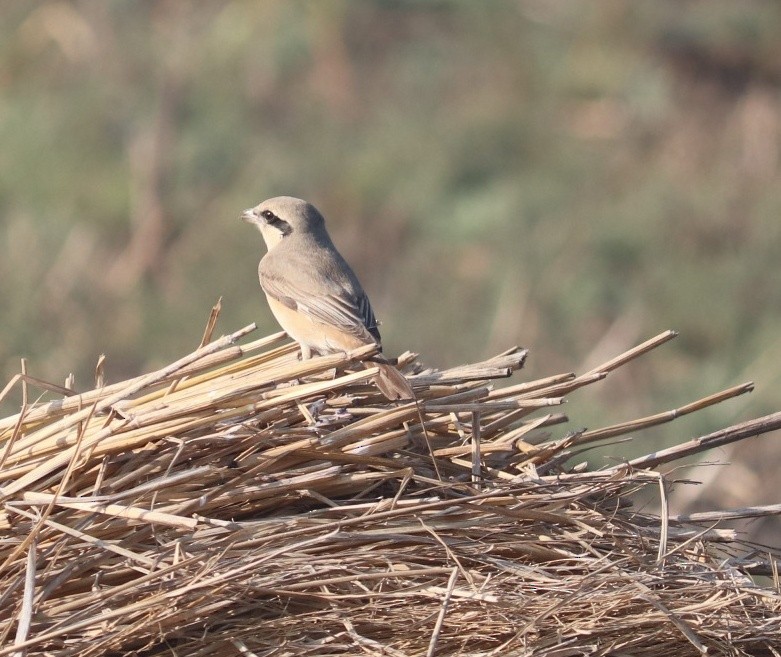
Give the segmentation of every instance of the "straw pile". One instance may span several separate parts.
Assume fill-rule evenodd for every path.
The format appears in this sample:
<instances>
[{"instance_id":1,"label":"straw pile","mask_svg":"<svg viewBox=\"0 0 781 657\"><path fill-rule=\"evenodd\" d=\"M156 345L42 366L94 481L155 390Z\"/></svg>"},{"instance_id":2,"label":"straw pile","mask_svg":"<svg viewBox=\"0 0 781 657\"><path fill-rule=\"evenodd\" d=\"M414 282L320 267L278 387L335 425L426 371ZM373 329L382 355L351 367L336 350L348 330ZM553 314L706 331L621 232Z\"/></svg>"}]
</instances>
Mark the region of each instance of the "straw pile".
<instances>
[{"instance_id":1,"label":"straw pile","mask_svg":"<svg viewBox=\"0 0 781 657\"><path fill-rule=\"evenodd\" d=\"M666 505L665 478L651 469L684 456L780 427L781 412L597 472L587 472L575 457L587 446L664 422L750 390L748 383L669 412L600 430L565 432L556 428L567 419L554 411L565 395L604 378L610 371L673 337L669 331L581 376L568 373L496 389L490 384L522 367L526 352L515 348L485 362L443 371L423 370L410 353L399 361L413 384L420 403L388 403L371 383L371 349L299 361L297 349L280 334L238 346L251 327L212 342L155 373L80 394L38 381L23 372L1 394L20 386L24 397L21 413L0 421L0 655L517 655L777 655L781 639L781 599L776 556L741 544L731 530L715 526L721 518L778 512L772 507L685 518L644 514L633 508L627 496L651 485ZM54 401L32 401L33 388L59 393ZM762 587L750 578L756 573L771 576Z\"/></svg>"}]
</instances>

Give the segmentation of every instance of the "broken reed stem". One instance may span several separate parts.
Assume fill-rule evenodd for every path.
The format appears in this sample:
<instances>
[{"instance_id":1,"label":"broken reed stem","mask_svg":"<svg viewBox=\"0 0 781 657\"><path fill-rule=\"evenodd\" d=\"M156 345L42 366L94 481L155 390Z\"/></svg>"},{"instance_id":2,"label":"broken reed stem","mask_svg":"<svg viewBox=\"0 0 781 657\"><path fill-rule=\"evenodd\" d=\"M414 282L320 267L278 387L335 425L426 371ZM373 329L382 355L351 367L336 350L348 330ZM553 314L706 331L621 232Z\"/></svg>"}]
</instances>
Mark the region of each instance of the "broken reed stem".
<instances>
[{"instance_id":1,"label":"broken reed stem","mask_svg":"<svg viewBox=\"0 0 781 657\"><path fill-rule=\"evenodd\" d=\"M433 632L430 640L428 649L426 653L426 657L431 657L435 654L438 638L441 631L458 574L458 568L453 568L443 597L441 606Z\"/></svg>"},{"instance_id":2,"label":"broken reed stem","mask_svg":"<svg viewBox=\"0 0 781 657\"><path fill-rule=\"evenodd\" d=\"M479 489L482 484L482 474L481 470L482 466L481 436L480 427L480 413L479 409L474 409L472 413L471 440L472 450L472 483Z\"/></svg>"},{"instance_id":3,"label":"broken reed stem","mask_svg":"<svg viewBox=\"0 0 781 657\"><path fill-rule=\"evenodd\" d=\"M123 505L62 497L40 492L25 492L22 497L24 501L32 505L44 505L51 504L88 513L97 513L119 518L133 519L153 524L160 524L185 529L195 529L197 522L190 518L184 518L170 514Z\"/></svg>"},{"instance_id":4,"label":"broken reed stem","mask_svg":"<svg viewBox=\"0 0 781 657\"><path fill-rule=\"evenodd\" d=\"M34 539L28 547L27 560L21 610L20 611L16 635L14 641L14 645L18 646L26 641L31 626L33 610L33 600L35 589L35 582L37 567L37 561L36 557L37 549L37 544Z\"/></svg>"},{"instance_id":5,"label":"broken reed stem","mask_svg":"<svg viewBox=\"0 0 781 657\"><path fill-rule=\"evenodd\" d=\"M728 520L764 517L781 514L781 504L746 507L724 511L718 511L700 512L671 516L671 520L682 523L689 522L695 523L710 522L720 522Z\"/></svg>"},{"instance_id":6,"label":"broken reed stem","mask_svg":"<svg viewBox=\"0 0 781 657\"><path fill-rule=\"evenodd\" d=\"M612 371L634 359L645 354L663 344L678 336L678 332L671 330L667 330L648 340L634 347L585 373L583 376L604 372L608 372Z\"/></svg>"},{"instance_id":7,"label":"broken reed stem","mask_svg":"<svg viewBox=\"0 0 781 657\"><path fill-rule=\"evenodd\" d=\"M579 445L603 440L669 422L683 416L703 409L734 397L751 392L754 388L753 382L747 382L674 409L643 418L590 431L584 431L574 442Z\"/></svg>"},{"instance_id":8,"label":"broken reed stem","mask_svg":"<svg viewBox=\"0 0 781 657\"><path fill-rule=\"evenodd\" d=\"M629 461L628 465L634 468L643 469L654 468L659 465L747 438L770 432L781 428L781 411L760 418L735 425L669 448L658 451ZM614 466L613 471L625 466Z\"/></svg>"}]
</instances>

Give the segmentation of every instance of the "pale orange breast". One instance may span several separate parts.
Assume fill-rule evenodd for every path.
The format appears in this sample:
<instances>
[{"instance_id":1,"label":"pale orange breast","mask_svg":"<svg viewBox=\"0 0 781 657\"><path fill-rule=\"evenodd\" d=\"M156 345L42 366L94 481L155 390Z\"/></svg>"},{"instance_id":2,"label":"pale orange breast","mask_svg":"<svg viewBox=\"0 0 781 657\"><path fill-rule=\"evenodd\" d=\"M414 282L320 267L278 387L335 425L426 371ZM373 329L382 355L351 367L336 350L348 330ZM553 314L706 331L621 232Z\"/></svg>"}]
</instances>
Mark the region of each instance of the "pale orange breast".
<instances>
[{"instance_id":1,"label":"pale orange breast","mask_svg":"<svg viewBox=\"0 0 781 657\"><path fill-rule=\"evenodd\" d=\"M320 352L348 351L362 346L368 343L331 325L320 323L297 311L293 310L267 295L268 305L280 325L293 339L310 347L314 350Z\"/></svg>"}]
</instances>

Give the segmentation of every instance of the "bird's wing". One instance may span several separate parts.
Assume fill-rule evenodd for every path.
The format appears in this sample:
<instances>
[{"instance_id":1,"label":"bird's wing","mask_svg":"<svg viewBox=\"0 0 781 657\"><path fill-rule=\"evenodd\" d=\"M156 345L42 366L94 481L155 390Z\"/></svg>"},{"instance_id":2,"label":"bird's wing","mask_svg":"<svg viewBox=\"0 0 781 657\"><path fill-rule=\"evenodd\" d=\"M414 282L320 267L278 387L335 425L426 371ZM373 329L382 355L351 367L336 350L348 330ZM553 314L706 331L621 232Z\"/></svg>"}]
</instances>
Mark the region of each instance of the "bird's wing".
<instances>
[{"instance_id":1,"label":"bird's wing","mask_svg":"<svg viewBox=\"0 0 781 657\"><path fill-rule=\"evenodd\" d=\"M362 289L352 290L340 285L332 285L326 294L314 294L300 280L293 282L287 278L283 279L262 268L259 272L261 286L264 292L289 308L296 310L319 322L336 327L367 342L374 341L380 343L380 336L377 326L377 322L367 296Z\"/></svg>"}]
</instances>

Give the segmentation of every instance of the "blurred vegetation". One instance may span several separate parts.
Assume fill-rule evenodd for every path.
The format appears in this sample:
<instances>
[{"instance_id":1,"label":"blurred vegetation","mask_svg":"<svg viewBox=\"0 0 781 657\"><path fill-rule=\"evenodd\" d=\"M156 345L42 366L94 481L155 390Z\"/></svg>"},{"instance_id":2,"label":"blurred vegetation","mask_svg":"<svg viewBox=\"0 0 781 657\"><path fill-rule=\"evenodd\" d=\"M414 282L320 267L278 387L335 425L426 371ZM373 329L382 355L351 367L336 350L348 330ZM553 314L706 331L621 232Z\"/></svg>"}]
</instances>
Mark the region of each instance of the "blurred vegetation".
<instances>
[{"instance_id":1,"label":"blurred vegetation","mask_svg":"<svg viewBox=\"0 0 781 657\"><path fill-rule=\"evenodd\" d=\"M19 370L19 357L28 357L32 374L59 383L73 370L79 388L91 387L95 360L105 351L110 382L170 361L197 345L211 304L223 296L223 332L257 321L264 333L277 330L257 286L255 267L263 251L261 237L237 219L239 211L270 195L291 194L311 200L325 213L335 240L361 277L381 319L388 353L412 349L437 366L478 359L517 343L532 349L528 377L589 367L668 327L680 330L681 338L602 385L603 394L573 399L567 410L576 423L593 427L672 407L747 379L758 381L755 394L648 434L638 452L672 432L697 433L778 409L781 380L781 228L781 6L773 2L498 0L487 2L372 0L221 2L52 1L0 4L0 360L6 380Z\"/></svg>"}]
</instances>

